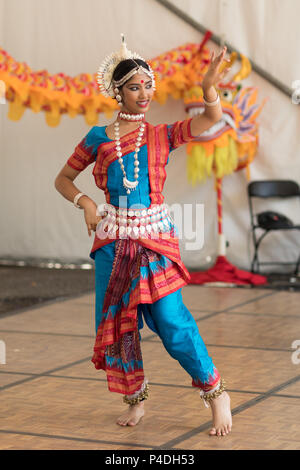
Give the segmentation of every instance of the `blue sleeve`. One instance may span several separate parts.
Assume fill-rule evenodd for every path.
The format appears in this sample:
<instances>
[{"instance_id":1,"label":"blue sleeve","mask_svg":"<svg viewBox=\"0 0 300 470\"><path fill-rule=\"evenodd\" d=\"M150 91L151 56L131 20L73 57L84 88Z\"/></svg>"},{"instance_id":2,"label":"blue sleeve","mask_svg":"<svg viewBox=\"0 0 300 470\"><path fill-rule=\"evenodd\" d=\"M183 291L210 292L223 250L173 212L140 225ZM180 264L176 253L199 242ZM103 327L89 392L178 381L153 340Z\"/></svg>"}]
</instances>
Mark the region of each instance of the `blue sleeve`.
<instances>
[{"instance_id":1,"label":"blue sleeve","mask_svg":"<svg viewBox=\"0 0 300 470\"><path fill-rule=\"evenodd\" d=\"M78 171L83 171L87 166L96 161L98 152L98 148L103 140L102 135L101 128L95 125L79 143L75 148L73 153L67 161L67 164Z\"/></svg>"}]
</instances>

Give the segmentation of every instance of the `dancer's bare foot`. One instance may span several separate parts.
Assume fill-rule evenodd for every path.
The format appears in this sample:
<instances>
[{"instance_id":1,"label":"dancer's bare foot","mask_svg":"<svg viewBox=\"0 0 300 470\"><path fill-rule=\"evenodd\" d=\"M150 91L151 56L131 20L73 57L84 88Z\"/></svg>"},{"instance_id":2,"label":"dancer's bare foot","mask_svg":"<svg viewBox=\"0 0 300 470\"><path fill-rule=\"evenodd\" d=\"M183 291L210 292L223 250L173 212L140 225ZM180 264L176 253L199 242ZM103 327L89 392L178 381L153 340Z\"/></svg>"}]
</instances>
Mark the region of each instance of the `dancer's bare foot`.
<instances>
[{"instance_id":1,"label":"dancer's bare foot","mask_svg":"<svg viewBox=\"0 0 300 470\"><path fill-rule=\"evenodd\" d=\"M127 425L131 426L135 426L140 420L144 415L144 401L142 401L135 405L129 405L129 407L127 411L118 418L117 423L118 424L122 426L126 426Z\"/></svg>"},{"instance_id":2,"label":"dancer's bare foot","mask_svg":"<svg viewBox=\"0 0 300 470\"><path fill-rule=\"evenodd\" d=\"M222 394L210 401L212 411L213 419L213 426L210 431L209 435L223 436L231 432L232 424L232 418L230 406L230 398L227 392L225 390Z\"/></svg>"}]
</instances>

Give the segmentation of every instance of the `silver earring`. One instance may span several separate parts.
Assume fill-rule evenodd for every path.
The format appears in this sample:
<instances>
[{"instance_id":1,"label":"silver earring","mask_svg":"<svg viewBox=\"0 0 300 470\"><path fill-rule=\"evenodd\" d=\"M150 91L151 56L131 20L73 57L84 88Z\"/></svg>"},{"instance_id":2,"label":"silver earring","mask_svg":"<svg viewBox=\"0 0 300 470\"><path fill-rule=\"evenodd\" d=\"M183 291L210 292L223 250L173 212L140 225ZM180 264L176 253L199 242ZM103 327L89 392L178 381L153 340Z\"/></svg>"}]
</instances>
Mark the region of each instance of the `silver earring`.
<instances>
[{"instance_id":1,"label":"silver earring","mask_svg":"<svg viewBox=\"0 0 300 470\"><path fill-rule=\"evenodd\" d=\"M118 100L119 105L121 103L122 99L121 95L119 93L119 89L116 87L114 90L114 92L116 96L115 95L117 102Z\"/></svg>"}]
</instances>

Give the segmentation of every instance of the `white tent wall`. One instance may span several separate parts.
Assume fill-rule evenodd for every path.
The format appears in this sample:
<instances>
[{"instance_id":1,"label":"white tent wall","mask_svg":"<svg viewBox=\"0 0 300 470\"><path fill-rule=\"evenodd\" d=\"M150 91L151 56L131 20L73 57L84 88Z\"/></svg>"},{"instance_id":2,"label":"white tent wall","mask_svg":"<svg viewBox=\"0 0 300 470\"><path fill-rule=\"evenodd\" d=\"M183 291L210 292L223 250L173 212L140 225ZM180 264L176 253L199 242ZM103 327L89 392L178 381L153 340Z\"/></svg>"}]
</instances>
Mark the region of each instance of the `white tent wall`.
<instances>
[{"instance_id":1,"label":"white tent wall","mask_svg":"<svg viewBox=\"0 0 300 470\"><path fill-rule=\"evenodd\" d=\"M300 78L299 44L300 40L299 23L299 11L300 5L298 0L252 0L216 0L210 1L182 0L172 0L171 3L196 21L220 36L224 37L226 41L235 47L249 58L283 83L291 87L292 81Z\"/></svg>"},{"instance_id":2,"label":"white tent wall","mask_svg":"<svg viewBox=\"0 0 300 470\"><path fill-rule=\"evenodd\" d=\"M0 0L1 47L17 60L26 62L33 70L47 69L51 73L63 72L72 75L84 72L96 72L105 55L119 48L121 31L125 34L128 47L148 59L177 46L189 42L201 42L202 36L197 31L153 0L85 0L42 0ZM0 106L1 210L0 258L11 257L57 258L64 260L87 259L94 237L89 238L82 213L54 189L55 177L77 144L90 129L82 115L72 119L64 115L56 128L48 128L43 114L26 110L21 120L15 123L7 119L8 104ZM299 17L300 7L298 0L280 3L275 0L265 1L227 1L227 12L220 31L220 16L225 7L219 0L207 1L178 1L174 3L216 34L226 32L226 40L289 86L291 80L300 79L300 72L294 56L288 53L290 44L287 38L295 30L287 20L276 29L276 22L287 16L293 22ZM266 96L270 98L260 117L260 145L257 156L251 167L251 179L289 178L299 181L300 171L299 157L300 153L299 135L300 123L299 106L293 105L290 99L253 72L244 83L259 87L259 102ZM182 258L187 267L204 267L207 263L207 257L215 258L217 242L216 196L212 178L192 189L186 178L186 147L171 152L164 191L165 201L171 206L175 204L205 204L205 224L204 247L196 251L187 249L186 238L180 240ZM249 216L246 189L248 183L245 172L241 171L225 178L223 187L224 231L230 243L227 255L231 262L244 269L249 269ZM269 235L270 242L262 245L263 258L291 261L297 258L300 246L296 233ZM154 102L146 120L154 124L185 119L183 103L170 98L163 107ZM91 164L75 181L75 185L98 203L104 202L104 194L95 186ZM295 205L280 202L276 207L296 219ZM101 114L98 125L103 125L110 121ZM298 35L290 47L299 48ZM209 41L209 47L219 50L218 46Z\"/></svg>"}]
</instances>

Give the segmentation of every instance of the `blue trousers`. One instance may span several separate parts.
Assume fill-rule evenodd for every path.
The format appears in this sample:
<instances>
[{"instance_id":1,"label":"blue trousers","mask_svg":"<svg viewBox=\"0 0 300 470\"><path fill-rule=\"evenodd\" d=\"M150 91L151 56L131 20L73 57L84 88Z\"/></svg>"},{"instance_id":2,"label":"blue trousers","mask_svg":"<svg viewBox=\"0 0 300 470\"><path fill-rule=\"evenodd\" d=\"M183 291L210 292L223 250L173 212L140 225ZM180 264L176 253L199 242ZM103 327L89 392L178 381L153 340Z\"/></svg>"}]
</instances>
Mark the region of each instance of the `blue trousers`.
<instances>
[{"instance_id":1,"label":"blue trousers","mask_svg":"<svg viewBox=\"0 0 300 470\"><path fill-rule=\"evenodd\" d=\"M183 302L182 295L182 288L163 297L151 304L139 304L137 309L138 317L138 326L140 330L143 326L143 319L149 328L160 337L165 348L170 355L180 363L180 364L193 379L202 383L208 383L216 373L216 369L211 358L208 354L206 347L199 333L198 327L192 315ZM115 253L114 248L115 242L111 242L96 251L95 256L95 326L96 334L102 318L102 309L104 298L111 272Z\"/></svg>"}]
</instances>

